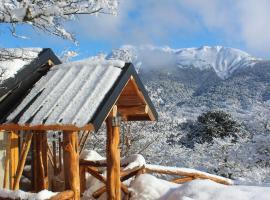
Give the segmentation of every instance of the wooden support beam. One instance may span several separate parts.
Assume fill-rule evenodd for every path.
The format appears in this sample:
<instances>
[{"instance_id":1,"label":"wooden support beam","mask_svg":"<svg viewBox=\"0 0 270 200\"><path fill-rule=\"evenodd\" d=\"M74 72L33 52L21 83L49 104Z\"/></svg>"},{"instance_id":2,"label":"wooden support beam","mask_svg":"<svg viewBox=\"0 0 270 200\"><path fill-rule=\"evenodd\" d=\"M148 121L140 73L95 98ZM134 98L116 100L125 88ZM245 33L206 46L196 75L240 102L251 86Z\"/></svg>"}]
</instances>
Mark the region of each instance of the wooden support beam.
<instances>
[{"instance_id":1,"label":"wooden support beam","mask_svg":"<svg viewBox=\"0 0 270 200\"><path fill-rule=\"evenodd\" d=\"M13 131L9 133L10 135L10 151L9 172L10 177L9 180L10 188L13 188L14 183L19 160L19 136L18 132L15 132Z\"/></svg>"},{"instance_id":2,"label":"wooden support beam","mask_svg":"<svg viewBox=\"0 0 270 200\"><path fill-rule=\"evenodd\" d=\"M88 139L91 132L89 131L86 133L85 134L83 138L82 137L81 143L79 143L80 150L79 152L80 156L85 147L87 140Z\"/></svg>"},{"instance_id":3,"label":"wooden support beam","mask_svg":"<svg viewBox=\"0 0 270 200\"><path fill-rule=\"evenodd\" d=\"M121 198L121 191L120 170L120 152L119 148L120 134L120 123L113 123L113 120L117 119L116 118L117 112L117 108L115 105L112 110L110 115L106 118L107 134L107 180L106 184L107 188L107 199L110 200L120 200Z\"/></svg>"},{"instance_id":4,"label":"wooden support beam","mask_svg":"<svg viewBox=\"0 0 270 200\"><path fill-rule=\"evenodd\" d=\"M20 160L16 171L16 174L13 187L12 189L15 190L19 189L19 185L20 179L22 175L26 160L31 144L33 133L27 133L26 136L25 141L23 143L21 152L20 156Z\"/></svg>"},{"instance_id":5,"label":"wooden support beam","mask_svg":"<svg viewBox=\"0 0 270 200\"><path fill-rule=\"evenodd\" d=\"M8 189L9 177L9 172L10 158L10 154L11 138L11 134L8 132L4 132L4 134L7 134L7 141L6 148L5 163L5 172L4 177L3 188Z\"/></svg>"},{"instance_id":6,"label":"wooden support beam","mask_svg":"<svg viewBox=\"0 0 270 200\"><path fill-rule=\"evenodd\" d=\"M35 132L33 136L33 158L35 162L34 163L34 188L35 192L38 192L45 189L48 189L49 184L48 183L48 155L47 140L47 136L46 132Z\"/></svg>"},{"instance_id":7,"label":"wooden support beam","mask_svg":"<svg viewBox=\"0 0 270 200\"><path fill-rule=\"evenodd\" d=\"M65 188L68 190L72 190L74 193L74 200L79 200L80 198L80 183L79 162L78 141L78 133L76 132L66 131L64 132L63 133L63 150L64 166L65 184Z\"/></svg>"},{"instance_id":8,"label":"wooden support beam","mask_svg":"<svg viewBox=\"0 0 270 200\"><path fill-rule=\"evenodd\" d=\"M82 195L86 189L86 168L85 166L81 166L79 167L80 173L80 191Z\"/></svg>"},{"instance_id":9,"label":"wooden support beam","mask_svg":"<svg viewBox=\"0 0 270 200\"><path fill-rule=\"evenodd\" d=\"M148 114L149 110L149 106L147 105L131 106L122 106L118 105L118 112L122 115L126 116L131 115L143 115Z\"/></svg>"}]
</instances>

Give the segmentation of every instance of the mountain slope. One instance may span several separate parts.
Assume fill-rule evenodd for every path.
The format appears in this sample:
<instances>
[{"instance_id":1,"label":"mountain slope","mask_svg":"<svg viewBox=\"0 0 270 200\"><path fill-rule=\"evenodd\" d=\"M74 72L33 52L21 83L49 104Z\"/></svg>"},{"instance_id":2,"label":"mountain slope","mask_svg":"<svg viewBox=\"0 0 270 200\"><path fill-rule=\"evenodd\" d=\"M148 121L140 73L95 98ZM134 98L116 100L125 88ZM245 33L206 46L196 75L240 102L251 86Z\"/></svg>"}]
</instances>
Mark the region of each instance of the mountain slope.
<instances>
[{"instance_id":1,"label":"mountain slope","mask_svg":"<svg viewBox=\"0 0 270 200\"><path fill-rule=\"evenodd\" d=\"M115 57L134 63L142 80L146 86L159 114L159 122L154 125L147 125L140 129L144 139L138 144L138 148L143 148L143 141L148 145L150 140L155 142L144 153L148 160L162 164L190 167L206 170L211 173L226 174L234 178L247 177L251 180L262 181L270 180L269 174L270 170L270 149L267 144L270 140L270 62L265 60L255 58L246 53L236 49L221 47L210 47L179 49L174 50L169 48L125 46L113 51L108 57ZM230 114L243 125L246 131L250 133L248 140L242 140L233 143L229 139L218 139L212 144L196 144L192 150L186 148L181 141L190 130L188 123L195 123L197 116L210 110L223 110ZM135 132L139 128L134 128Z\"/></svg>"}]
</instances>

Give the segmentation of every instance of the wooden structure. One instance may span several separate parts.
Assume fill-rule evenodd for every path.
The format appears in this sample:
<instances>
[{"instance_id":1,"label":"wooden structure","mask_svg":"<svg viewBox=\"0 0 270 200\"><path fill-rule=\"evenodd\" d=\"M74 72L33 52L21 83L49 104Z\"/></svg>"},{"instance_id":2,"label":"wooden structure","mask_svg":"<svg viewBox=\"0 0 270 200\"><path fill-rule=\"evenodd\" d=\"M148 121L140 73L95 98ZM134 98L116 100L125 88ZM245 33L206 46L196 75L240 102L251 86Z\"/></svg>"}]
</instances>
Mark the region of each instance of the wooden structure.
<instances>
[{"instance_id":1,"label":"wooden structure","mask_svg":"<svg viewBox=\"0 0 270 200\"><path fill-rule=\"evenodd\" d=\"M120 120L128 121L145 120L153 121L157 120L157 114L151 101L132 64L118 61L94 60L85 61L59 65L55 67L37 83L23 99L21 103L15 106L11 110L5 111L6 115L1 120L0 129L9 133L9 137L15 137L17 133L23 131L24 135L20 151L16 157L18 163L10 165L13 169L5 171L12 179L12 189L19 189L19 183L27 158L31 143L34 149L34 187L36 191L48 188L48 161L55 165L57 164L53 162L52 151L46 141L46 134L49 131L62 131L63 139L62 143L63 157L63 164L65 183L65 190L72 190L74 194L74 200L80 199L80 182L79 153L85 143L88 134L93 131L97 131L103 122L106 122L107 132L107 178L103 180L106 184L106 188L101 189L107 192L108 199L115 200L121 200L121 189L127 192L127 188L121 183L120 166L120 151L119 147L120 129ZM79 131L84 131L83 137L78 139ZM11 156L8 156L7 162L12 163ZM9 148L11 152L7 155L12 155L14 148ZM4 108L0 104L0 109Z\"/></svg>"},{"instance_id":2,"label":"wooden structure","mask_svg":"<svg viewBox=\"0 0 270 200\"><path fill-rule=\"evenodd\" d=\"M35 49L25 49L21 48L18 57L17 55L13 55L10 60L3 61L1 60L0 64L2 67L6 67L5 64L14 62L14 68L20 68L20 70L12 77L5 79L0 85L0 119L4 119L12 110L15 107L21 102L24 97L33 86L40 78L46 74L53 65L60 64L61 62L53 52L51 49L37 49L38 53L37 57L27 57ZM14 174L16 173L15 168L16 170L19 160L19 147L18 145L20 136L19 136L18 132L12 131L6 136L0 129L0 162L4 159L3 148L11 149L4 154L11 158L5 160L5 169L2 169L2 162L0 165L0 182L0 188L9 186L11 189L14 182ZM5 180L5 185L2 185L3 175L7 169L10 173L10 177L6 173ZM25 58L29 64L23 65ZM4 49L8 52L13 52L12 49ZM23 66L16 66L21 65Z\"/></svg>"}]
</instances>

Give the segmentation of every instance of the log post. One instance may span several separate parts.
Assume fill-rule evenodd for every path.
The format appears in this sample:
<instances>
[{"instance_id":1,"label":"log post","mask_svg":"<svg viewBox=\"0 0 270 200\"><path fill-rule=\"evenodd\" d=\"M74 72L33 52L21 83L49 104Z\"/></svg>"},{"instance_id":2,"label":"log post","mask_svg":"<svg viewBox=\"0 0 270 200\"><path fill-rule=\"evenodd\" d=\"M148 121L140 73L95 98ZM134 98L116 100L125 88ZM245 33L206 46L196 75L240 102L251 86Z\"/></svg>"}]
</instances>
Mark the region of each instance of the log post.
<instances>
[{"instance_id":1,"label":"log post","mask_svg":"<svg viewBox=\"0 0 270 200\"><path fill-rule=\"evenodd\" d=\"M10 177L9 179L10 189L12 189L14 184L16 174L17 166L18 168L19 156L19 134L16 132L12 131L8 134L10 134L10 151L9 172Z\"/></svg>"},{"instance_id":2,"label":"log post","mask_svg":"<svg viewBox=\"0 0 270 200\"><path fill-rule=\"evenodd\" d=\"M86 189L86 170L85 168L87 167L83 166L80 166L80 191L82 195L85 191Z\"/></svg>"},{"instance_id":3,"label":"log post","mask_svg":"<svg viewBox=\"0 0 270 200\"><path fill-rule=\"evenodd\" d=\"M120 128L119 129L120 124L120 120L117 120L117 108L115 105L110 115L108 116L106 120L107 132L107 180L106 184L107 194L107 199L110 200L120 200L121 198L121 191L120 170L120 152L119 148L120 134L119 132Z\"/></svg>"},{"instance_id":4,"label":"log post","mask_svg":"<svg viewBox=\"0 0 270 200\"><path fill-rule=\"evenodd\" d=\"M67 131L63 131L63 151L64 165L65 189L68 190L72 190L74 193L74 200L79 200L80 198L80 181L79 166L79 162L78 141L78 132Z\"/></svg>"},{"instance_id":5,"label":"log post","mask_svg":"<svg viewBox=\"0 0 270 200\"><path fill-rule=\"evenodd\" d=\"M10 172L9 174L10 158L10 154L11 138L11 134L8 132L4 132L4 134L7 134L7 141L6 148L5 163L5 170L4 179L3 188L8 189L9 177Z\"/></svg>"},{"instance_id":6,"label":"log post","mask_svg":"<svg viewBox=\"0 0 270 200\"><path fill-rule=\"evenodd\" d=\"M35 132L33 136L33 150L34 158L33 156L34 164L34 188L35 192L38 192L45 189L48 189L49 185L48 180L48 157L47 140L47 136L46 132L40 132L42 131L38 132Z\"/></svg>"}]
</instances>

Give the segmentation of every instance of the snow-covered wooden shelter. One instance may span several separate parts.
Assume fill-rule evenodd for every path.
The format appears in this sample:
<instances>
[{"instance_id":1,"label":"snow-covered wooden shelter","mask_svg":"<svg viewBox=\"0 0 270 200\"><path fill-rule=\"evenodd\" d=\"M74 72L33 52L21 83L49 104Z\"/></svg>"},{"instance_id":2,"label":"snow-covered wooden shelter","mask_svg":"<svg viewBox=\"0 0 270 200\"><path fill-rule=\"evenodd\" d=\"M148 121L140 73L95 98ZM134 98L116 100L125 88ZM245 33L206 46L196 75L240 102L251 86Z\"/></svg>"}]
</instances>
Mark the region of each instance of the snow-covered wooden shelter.
<instances>
[{"instance_id":1,"label":"snow-covered wooden shelter","mask_svg":"<svg viewBox=\"0 0 270 200\"><path fill-rule=\"evenodd\" d=\"M15 106L5 111L1 118L0 129L9 132L11 136L21 131L25 132L20 149L20 156L16 164L14 176L14 181L12 189L18 189L20 179L31 143L33 140L34 155L35 165L34 174L36 174L35 182L40 190L48 188L48 155L47 135L48 131L63 131L63 140L62 144L65 182L65 189L74 191L74 200L80 199L79 155L78 136L78 131L97 131L103 122L106 121L107 131L107 173L106 188L108 199L115 199L119 200L121 196L120 165L120 151L118 147L119 144L120 120L131 121L153 121L157 120L157 114L153 105L149 97L132 64L117 60L107 60L102 57L95 57L90 59L63 64L52 67L48 73L44 76L31 88L26 96ZM3 109L1 102L0 109Z\"/></svg>"},{"instance_id":2,"label":"snow-covered wooden shelter","mask_svg":"<svg viewBox=\"0 0 270 200\"><path fill-rule=\"evenodd\" d=\"M47 73L47 72L53 65L62 63L60 61L51 49L33 48L1 48L0 51L0 118L3 118L21 101L28 91L41 77ZM5 154L7 142L7 135L3 134L0 128L0 189L3 185L5 162ZM18 136L15 134L11 134L11 137L14 142L14 147L11 155L16 154L18 151L17 145L18 141ZM15 166L17 161L16 160L14 164Z\"/></svg>"}]
</instances>

